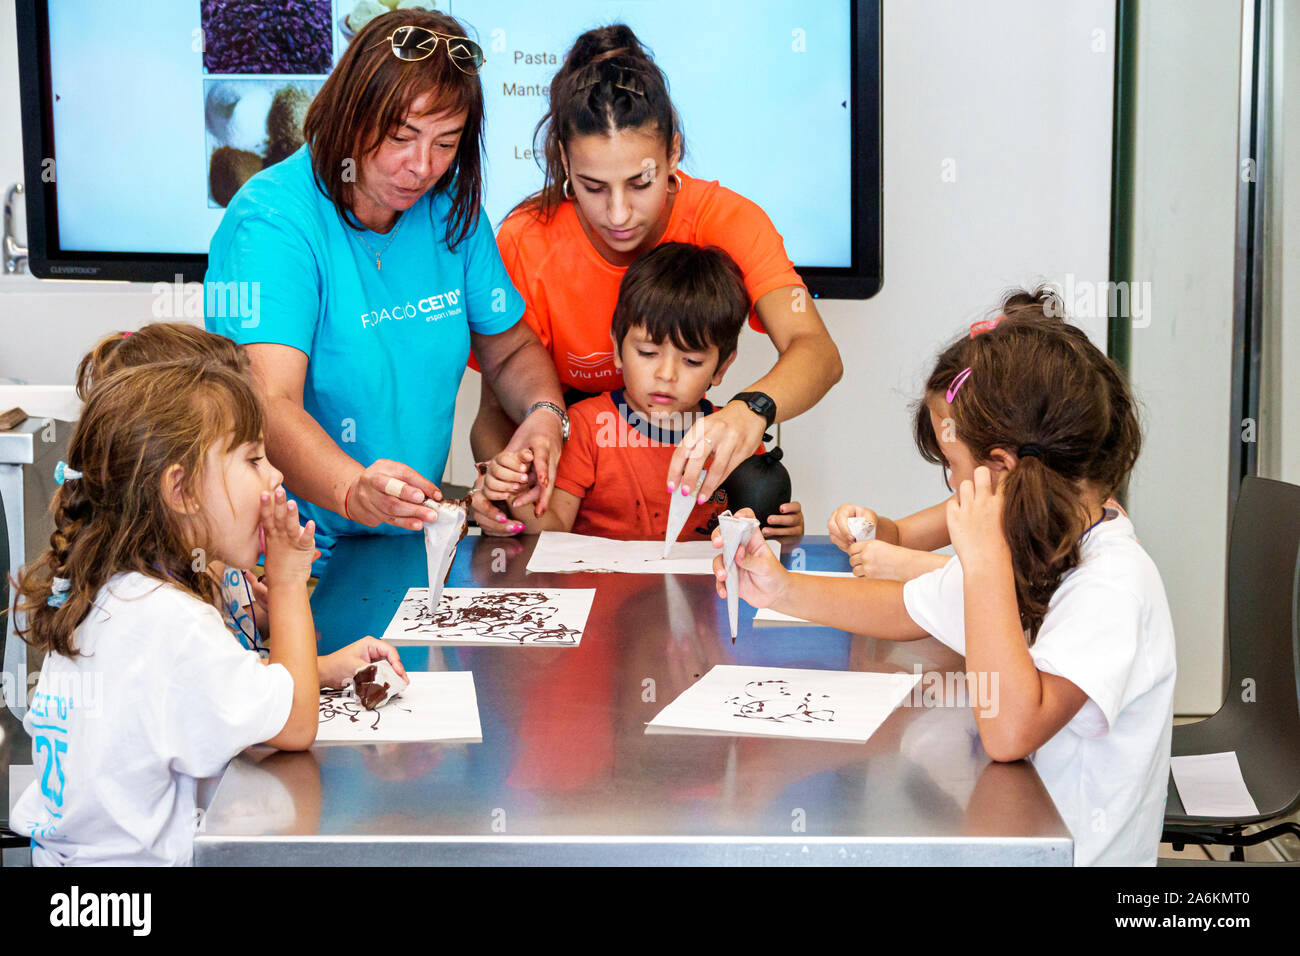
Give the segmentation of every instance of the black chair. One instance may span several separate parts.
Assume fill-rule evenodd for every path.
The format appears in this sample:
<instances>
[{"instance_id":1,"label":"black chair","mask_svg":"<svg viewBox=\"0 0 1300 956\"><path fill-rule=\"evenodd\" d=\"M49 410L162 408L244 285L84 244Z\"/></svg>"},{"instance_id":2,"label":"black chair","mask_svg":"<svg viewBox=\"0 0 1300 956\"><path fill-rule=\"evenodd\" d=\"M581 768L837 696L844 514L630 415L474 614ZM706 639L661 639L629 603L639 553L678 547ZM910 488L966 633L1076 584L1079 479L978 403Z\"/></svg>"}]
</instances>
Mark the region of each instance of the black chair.
<instances>
[{"instance_id":1,"label":"black chair","mask_svg":"<svg viewBox=\"0 0 1300 956\"><path fill-rule=\"evenodd\" d=\"M1290 833L1300 836L1300 824L1280 820L1300 810L1300 608L1300 486L1251 476L1244 478L1232 522L1228 554L1227 634L1230 676L1225 701L1218 711L1206 720L1173 727L1172 754L1176 756L1236 751L1247 787L1260 813L1246 818L1196 817L1186 814L1170 774L1163 840L1179 851L1187 844L1232 846L1231 860L1244 860L1244 848ZM1271 823L1275 825L1247 834L1245 829Z\"/></svg>"}]
</instances>

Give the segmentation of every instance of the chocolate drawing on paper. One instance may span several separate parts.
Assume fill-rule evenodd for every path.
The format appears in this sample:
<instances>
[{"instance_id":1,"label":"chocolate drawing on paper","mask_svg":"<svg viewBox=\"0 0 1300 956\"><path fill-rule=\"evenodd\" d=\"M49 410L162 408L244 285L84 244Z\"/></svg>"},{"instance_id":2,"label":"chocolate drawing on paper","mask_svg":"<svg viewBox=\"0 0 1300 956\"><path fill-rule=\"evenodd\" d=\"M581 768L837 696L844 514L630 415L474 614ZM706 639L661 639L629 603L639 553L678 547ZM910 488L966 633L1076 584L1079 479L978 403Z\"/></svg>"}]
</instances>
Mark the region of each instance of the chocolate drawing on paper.
<instances>
[{"instance_id":1,"label":"chocolate drawing on paper","mask_svg":"<svg viewBox=\"0 0 1300 956\"><path fill-rule=\"evenodd\" d=\"M733 715L738 717L787 723L794 722L834 722L835 710L819 705L822 701L829 700L829 695L810 691L801 694L785 680L770 680L749 681L745 686L744 693L726 699L725 703L734 707Z\"/></svg>"},{"instance_id":2,"label":"chocolate drawing on paper","mask_svg":"<svg viewBox=\"0 0 1300 956\"><path fill-rule=\"evenodd\" d=\"M319 711L319 719L322 726L334 722L358 725L359 729L378 731L384 710L379 709L367 710L349 688L339 689L328 689L324 688L320 690Z\"/></svg>"},{"instance_id":3,"label":"chocolate drawing on paper","mask_svg":"<svg viewBox=\"0 0 1300 956\"><path fill-rule=\"evenodd\" d=\"M436 635L442 631L456 631L474 636L526 644L577 644L583 631L555 621L558 610L544 591L498 591L481 593L471 597L450 597L439 604L437 611L430 611L428 605L412 607L413 614L404 623L403 631Z\"/></svg>"}]
</instances>

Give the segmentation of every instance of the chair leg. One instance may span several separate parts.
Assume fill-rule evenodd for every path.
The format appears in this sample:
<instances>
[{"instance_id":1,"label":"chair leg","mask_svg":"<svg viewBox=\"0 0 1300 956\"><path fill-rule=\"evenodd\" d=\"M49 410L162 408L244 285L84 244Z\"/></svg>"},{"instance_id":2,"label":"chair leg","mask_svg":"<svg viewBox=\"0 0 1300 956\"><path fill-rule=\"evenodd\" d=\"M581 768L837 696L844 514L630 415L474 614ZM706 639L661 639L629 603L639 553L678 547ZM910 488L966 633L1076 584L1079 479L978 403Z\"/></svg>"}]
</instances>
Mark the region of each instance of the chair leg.
<instances>
[{"instance_id":1,"label":"chair leg","mask_svg":"<svg viewBox=\"0 0 1300 956\"><path fill-rule=\"evenodd\" d=\"M1166 830L1162 835L1162 842L1169 842L1177 852L1189 843L1205 846L1210 845L1229 846L1233 848L1230 857L1231 861L1244 862L1244 847L1257 845L1275 839L1284 834L1290 834L1300 837L1300 823L1293 821L1286 821L1246 835L1239 829L1222 830L1214 829L1199 830L1195 829L1172 831Z\"/></svg>"}]
</instances>

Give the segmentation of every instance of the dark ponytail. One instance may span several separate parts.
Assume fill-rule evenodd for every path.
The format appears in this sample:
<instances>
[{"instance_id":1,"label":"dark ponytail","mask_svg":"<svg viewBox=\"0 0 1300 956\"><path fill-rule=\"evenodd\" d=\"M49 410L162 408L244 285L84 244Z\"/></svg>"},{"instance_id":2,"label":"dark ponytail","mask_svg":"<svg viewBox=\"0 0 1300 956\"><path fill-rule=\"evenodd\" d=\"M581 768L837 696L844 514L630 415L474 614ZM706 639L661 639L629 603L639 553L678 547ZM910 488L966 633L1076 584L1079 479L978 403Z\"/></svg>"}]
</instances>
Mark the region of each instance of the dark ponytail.
<instances>
[{"instance_id":1,"label":"dark ponytail","mask_svg":"<svg viewBox=\"0 0 1300 956\"><path fill-rule=\"evenodd\" d=\"M969 448L977 462L988 462L998 447L1019 454L1016 467L1002 475L1000 484L1004 501L1003 527L1012 556L1021 621L1033 643L1061 577L1080 564L1080 539L1087 528L1087 513L1081 501L1082 483L1089 482L1106 498L1122 487L1140 452L1141 436L1131 392L1121 372L1077 327L1064 322L1061 300L1049 287L1030 292L1019 290L1007 295L1000 310L981 326L988 330L961 337L941 354L926 385L925 395L944 397L957 375L972 370L950 402L955 437ZM918 448L927 460L946 464L939 436L935 436L926 402L917 404L914 428Z\"/></svg>"},{"instance_id":2,"label":"dark ponytail","mask_svg":"<svg viewBox=\"0 0 1300 956\"><path fill-rule=\"evenodd\" d=\"M549 108L534 131L534 147L541 138L542 147L536 151L545 175L542 189L521 202L515 209L527 209L543 221L548 221L563 202L565 174L561 150L576 136L612 133L619 130L652 126L670 154L675 136L684 154L685 144L680 120L670 99L667 81L647 50L627 25L616 24L587 31L578 37L550 85Z\"/></svg>"}]
</instances>

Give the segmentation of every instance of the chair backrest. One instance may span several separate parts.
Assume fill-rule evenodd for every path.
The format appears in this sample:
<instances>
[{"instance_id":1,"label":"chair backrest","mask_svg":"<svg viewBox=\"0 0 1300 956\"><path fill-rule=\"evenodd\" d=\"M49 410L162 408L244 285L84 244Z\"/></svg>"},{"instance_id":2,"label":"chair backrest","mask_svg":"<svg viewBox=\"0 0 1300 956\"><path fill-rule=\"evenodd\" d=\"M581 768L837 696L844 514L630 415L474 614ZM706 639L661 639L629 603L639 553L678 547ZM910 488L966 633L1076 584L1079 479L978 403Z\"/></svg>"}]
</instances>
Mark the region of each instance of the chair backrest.
<instances>
[{"instance_id":1,"label":"chair backrest","mask_svg":"<svg viewBox=\"0 0 1300 956\"><path fill-rule=\"evenodd\" d=\"M1258 706L1264 713L1252 715L1257 729L1261 722L1275 733L1287 734L1290 745L1300 742L1300 696L1300 635L1297 618L1297 586L1300 557L1300 486L1249 475L1243 480L1233 518L1229 543L1227 632L1230 675L1225 709L1248 703Z\"/></svg>"}]
</instances>

